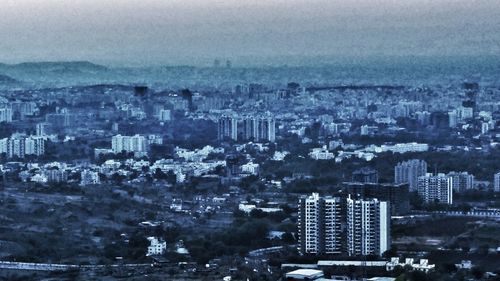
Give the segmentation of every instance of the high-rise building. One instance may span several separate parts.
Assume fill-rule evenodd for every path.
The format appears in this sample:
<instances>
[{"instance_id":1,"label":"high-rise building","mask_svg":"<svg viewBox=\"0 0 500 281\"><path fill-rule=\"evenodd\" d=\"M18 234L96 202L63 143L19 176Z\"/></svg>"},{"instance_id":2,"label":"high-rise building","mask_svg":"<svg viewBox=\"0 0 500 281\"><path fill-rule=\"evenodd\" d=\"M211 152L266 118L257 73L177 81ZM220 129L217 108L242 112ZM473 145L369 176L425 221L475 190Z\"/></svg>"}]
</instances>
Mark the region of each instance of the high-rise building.
<instances>
[{"instance_id":1,"label":"high-rise building","mask_svg":"<svg viewBox=\"0 0 500 281\"><path fill-rule=\"evenodd\" d=\"M416 118L418 122L421 126L426 126L430 124L430 118L431 114L429 112L425 111L421 112L422 111L419 111L415 113Z\"/></svg>"},{"instance_id":2,"label":"high-rise building","mask_svg":"<svg viewBox=\"0 0 500 281\"><path fill-rule=\"evenodd\" d=\"M452 178L452 187L455 192L463 192L467 190L470 190L474 188L474 176L470 174L467 172L451 172L447 174L447 176Z\"/></svg>"},{"instance_id":3,"label":"high-rise building","mask_svg":"<svg viewBox=\"0 0 500 281\"><path fill-rule=\"evenodd\" d=\"M43 136L47 135L47 129L49 125L48 123L39 123L37 124L36 125L36 135L39 136Z\"/></svg>"},{"instance_id":4,"label":"high-rise building","mask_svg":"<svg viewBox=\"0 0 500 281\"><path fill-rule=\"evenodd\" d=\"M435 175L428 173L424 176L420 176L418 179L418 193L421 198L427 203L439 203L452 205L453 201L453 178L441 173Z\"/></svg>"},{"instance_id":5,"label":"high-rise building","mask_svg":"<svg viewBox=\"0 0 500 281\"><path fill-rule=\"evenodd\" d=\"M39 156L45 154L45 140L43 137L37 136L29 136L29 137L25 139L25 154L30 155L35 155Z\"/></svg>"},{"instance_id":6,"label":"high-rise building","mask_svg":"<svg viewBox=\"0 0 500 281\"><path fill-rule=\"evenodd\" d=\"M345 232L343 228L345 207L340 197L320 197L318 193L313 193L311 196L299 198L299 217L298 221L299 247L300 254L340 254L345 252Z\"/></svg>"},{"instance_id":7,"label":"high-rise building","mask_svg":"<svg viewBox=\"0 0 500 281\"><path fill-rule=\"evenodd\" d=\"M7 157L10 158L16 157L23 158L27 155L34 155L39 156L45 154L45 149L46 141L43 137L35 136L28 136L20 134L14 134L9 138L5 138L0 141L0 153L6 153Z\"/></svg>"},{"instance_id":8,"label":"high-rise building","mask_svg":"<svg viewBox=\"0 0 500 281\"><path fill-rule=\"evenodd\" d=\"M55 183L66 182L68 179L68 175L66 171L65 170L56 168L57 169L49 169L44 172L44 174L47 178L47 181L50 182Z\"/></svg>"},{"instance_id":9,"label":"high-rise building","mask_svg":"<svg viewBox=\"0 0 500 281\"><path fill-rule=\"evenodd\" d=\"M499 172L495 174L494 177L493 185L495 193L496 192L500 192L500 172Z\"/></svg>"},{"instance_id":10,"label":"high-rise building","mask_svg":"<svg viewBox=\"0 0 500 281\"><path fill-rule=\"evenodd\" d=\"M63 112L61 113L55 113L47 114L45 120L46 118L46 123L49 123L53 128L60 129L70 127L73 125L76 119L75 115L67 113L68 112Z\"/></svg>"},{"instance_id":11,"label":"high-rise building","mask_svg":"<svg viewBox=\"0 0 500 281\"><path fill-rule=\"evenodd\" d=\"M368 167L364 167L362 168L357 170L353 172L352 177L352 181L354 182L367 183L378 183L378 171L374 169Z\"/></svg>"},{"instance_id":12,"label":"high-rise building","mask_svg":"<svg viewBox=\"0 0 500 281\"><path fill-rule=\"evenodd\" d=\"M171 111L167 109L161 109L159 112L158 117L160 121L170 121L171 119Z\"/></svg>"},{"instance_id":13,"label":"high-rise building","mask_svg":"<svg viewBox=\"0 0 500 281\"><path fill-rule=\"evenodd\" d=\"M243 119L243 135L242 137L246 140L252 140L258 142L264 141L267 142L274 142L276 137L275 126L275 118L268 116L260 117L256 117L250 116Z\"/></svg>"},{"instance_id":14,"label":"high-rise building","mask_svg":"<svg viewBox=\"0 0 500 281\"><path fill-rule=\"evenodd\" d=\"M7 139L7 151L4 151L7 153L7 157L10 158L16 157L16 156L20 158L24 158L26 153L25 152L25 137L20 135L14 135Z\"/></svg>"},{"instance_id":15,"label":"high-rise building","mask_svg":"<svg viewBox=\"0 0 500 281\"><path fill-rule=\"evenodd\" d=\"M481 125L481 134L487 134L490 129L490 124L487 122L482 122Z\"/></svg>"},{"instance_id":16,"label":"high-rise building","mask_svg":"<svg viewBox=\"0 0 500 281\"><path fill-rule=\"evenodd\" d=\"M463 101L464 106L471 108L475 114L477 110L477 98L479 91L479 84L475 82L467 82L463 83L463 88L466 96L466 100Z\"/></svg>"},{"instance_id":17,"label":"high-rise building","mask_svg":"<svg viewBox=\"0 0 500 281\"><path fill-rule=\"evenodd\" d=\"M12 122L12 118L13 114L12 109L9 107L3 107L5 108L0 108L0 123L3 122L9 123Z\"/></svg>"},{"instance_id":18,"label":"high-rise building","mask_svg":"<svg viewBox=\"0 0 500 281\"><path fill-rule=\"evenodd\" d=\"M248 116L250 117L246 117L243 121L243 138L246 140L253 140L258 141L260 137L259 136L259 123L257 118Z\"/></svg>"},{"instance_id":19,"label":"high-rise building","mask_svg":"<svg viewBox=\"0 0 500 281\"><path fill-rule=\"evenodd\" d=\"M395 168L395 180L394 178L395 183L408 183L410 191L414 191L417 190L418 181L418 177L426 175L427 171L427 164L425 161L417 159L413 159L407 161L398 163Z\"/></svg>"},{"instance_id":20,"label":"high-rise building","mask_svg":"<svg viewBox=\"0 0 500 281\"><path fill-rule=\"evenodd\" d=\"M373 183L351 182L344 182L342 185L342 191L346 194L354 194L364 199L375 198L380 199L378 200L389 202L390 210L390 215L405 215L410 211L409 196L409 191L408 184L404 183L399 184L391 183Z\"/></svg>"},{"instance_id":21,"label":"high-rise building","mask_svg":"<svg viewBox=\"0 0 500 281\"><path fill-rule=\"evenodd\" d=\"M275 119L271 117L261 117L259 120L259 136L260 136L259 140L262 141L262 140L270 142L274 142L275 140Z\"/></svg>"},{"instance_id":22,"label":"high-rise building","mask_svg":"<svg viewBox=\"0 0 500 281\"><path fill-rule=\"evenodd\" d=\"M141 135L127 136L117 135L112 137L112 149L114 153L119 153L123 151L129 152L140 153L145 153L147 150L147 144L146 137Z\"/></svg>"},{"instance_id":23,"label":"high-rise building","mask_svg":"<svg viewBox=\"0 0 500 281\"><path fill-rule=\"evenodd\" d=\"M18 116L16 117L22 119L26 116L33 116L39 112L39 110L36 103L35 102L31 102L15 101L10 104L12 109L12 114Z\"/></svg>"},{"instance_id":24,"label":"high-rise building","mask_svg":"<svg viewBox=\"0 0 500 281\"><path fill-rule=\"evenodd\" d=\"M457 127L458 123L458 115L456 111L454 110L449 112L448 111L449 122L449 126L450 128L454 128Z\"/></svg>"},{"instance_id":25,"label":"high-rise building","mask_svg":"<svg viewBox=\"0 0 500 281\"><path fill-rule=\"evenodd\" d=\"M337 197L321 197L316 192L309 196L299 198L299 216L298 223L299 245L298 249L301 254L347 254L351 256L380 255L390 248L390 223L389 204L375 199L356 199Z\"/></svg>"},{"instance_id":26,"label":"high-rise building","mask_svg":"<svg viewBox=\"0 0 500 281\"><path fill-rule=\"evenodd\" d=\"M218 125L218 139L221 140L227 139L231 139L235 141L238 139L238 119L234 117L224 115L219 118Z\"/></svg>"},{"instance_id":27,"label":"high-rise building","mask_svg":"<svg viewBox=\"0 0 500 281\"><path fill-rule=\"evenodd\" d=\"M376 255L380 256L390 248L390 219L389 206L387 202L383 202L376 199L367 200L359 199L352 199L347 197L347 251L350 256L357 256Z\"/></svg>"}]
</instances>

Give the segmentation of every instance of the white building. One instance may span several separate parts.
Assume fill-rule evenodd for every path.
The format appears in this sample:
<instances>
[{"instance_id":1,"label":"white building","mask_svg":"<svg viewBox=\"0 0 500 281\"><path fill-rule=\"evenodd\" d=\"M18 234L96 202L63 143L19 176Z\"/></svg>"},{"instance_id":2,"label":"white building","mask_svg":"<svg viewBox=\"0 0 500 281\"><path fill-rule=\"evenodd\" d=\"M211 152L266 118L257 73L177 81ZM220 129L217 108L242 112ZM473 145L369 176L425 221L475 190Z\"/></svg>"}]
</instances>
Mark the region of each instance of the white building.
<instances>
[{"instance_id":1,"label":"white building","mask_svg":"<svg viewBox=\"0 0 500 281\"><path fill-rule=\"evenodd\" d=\"M490 124L487 122L482 122L481 125L481 134L487 134L490 129Z\"/></svg>"},{"instance_id":2,"label":"white building","mask_svg":"<svg viewBox=\"0 0 500 281\"><path fill-rule=\"evenodd\" d=\"M49 125L48 123L42 122L44 123L40 123L36 124L36 135L39 136L43 136L47 135L47 129Z\"/></svg>"},{"instance_id":3,"label":"white building","mask_svg":"<svg viewBox=\"0 0 500 281\"><path fill-rule=\"evenodd\" d=\"M493 185L495 193L496 192L500 192L500 172L499 172L495 174L494 177Z\"/></svg>"},{"instance_id":4,"label":"white building","mask_svg":"<svg viewBox=\"0 0 500 281\"><path fill-rule=\"evenodd\" d=\"M163 122L166 121L170 121L171 119L171 111L167 109L161 109L159 112L158 116L159 120Z\"/></svg>"},{"instance_id":5,"label":"white building","mask_svg":"<svg viewBox=\"0 0 500 281\"><path fill-rule=\"evenodd\" d=\"M375 133L378 129L378 127L376 126L362 125L360 128L360 135L363 136L369 135Z\"/></svg>"},{"instance_id":6,"label":"white building","mask_svg":"<svg viewBox=\"0 0 500 281\"><path fill-rule=\"evenodd\" d=\"M112 149L114 153L120 153L123 151L127 152L142 153L146 153L147 149L147 141L145 137L141 135L127 136L117 135L112 137Z\"/></svg>"},{"instance_id":7,"label":"white building","mask_svg":"<svg viewBox=\"0 0 500 281\"><path fill-rule=\"evenodd\" d=\"M335 158L335 154L331 152L329 152L325 145L324 147L320 148L313 148L309 155L312 159L319 160L328 160L333 159Z\"/></svg>"},{"instance_id":8,"label":"white building","mask_svg":"<svg viewBox=\"0 0 500 281\"><path fill-rule=\"evenodd\" d=\"M35 155L39 156L45 154L45 140L43 137L37 136L29 136L29 137L25 139L25 154L30 155Z\"/></svg>"},{"instance_id":9,"label":"white building","mask_svg":"<svg viewBox=\"0 0 500 281\"><path fill-rule=\"evenodd\" d=\"M324 274L322 270L312 269L299 269L292 271L285 274L285 278L288 280L316 280L323 279Z\"/></svg>"},{"instance_id":10,"label":"white building","mask_svg":"<svg viewBox=\"0 0 500 281\"><path fill-rule=\"evenodd\" d=\"M218 140L223 140L227 138L231 139L235 141L238 139L238 120L236 117L224 115L219 118L218 123Z\"/></svg>"},{"instance_id":11,"label":"white building","mask_svg":"<svg viewBox=\"0 0 500 281\"><path fill-rule=\"evenodd\" d=\"M159 135L158 135L151 134L147 136L147 145L158 144L158 145L162 145L163 143L163 137Z\"/></svg>"},{"instance_id":12,"label":"white building","mask_svg":"<svg viewBox=\"0 0 500 281\"><path fill-rule=\"evenodd\" d=\"M150 244L147 249L147 256L157 255L161 255L165 253L166 249L166 243L163 239L154 237L150 237L146 238L150 241Z\"/></svg>"},{"instance_id":13,"label":"white building","mask_svg":"<svg viewBox=\"0 0 500 281\"><path fill-rule=\"evenodd\" d=\"M299 218L298 222L299 246L299 252L302 254L338 254L342 253L343 249L344 234L342 230L342 200L338 197L320 197L318 193L314 193L310 196L300 198L299 203Z\"/></svg>"},{"instance_id":14,"label":"white building","mask_svg":"<svg viewBox=\"0 0 500 281\"><path fill-rule=\"evenodd\" d=\"M454 128L457 127L458 123L458 115L456 110L455 110L448 112L449 122L449 126L450 128Z\"/></svg>"},{"instance_id":15,"label":"white building","mask_svg":"<svg viewBox=\"0 0 500 281\"><path fill-rule=\"evenodd\" d=\"M254 162L250 162L245 164L240 167L243 174L244 173L245 173L253 175L258 175L259 171L259 164L253 163Z\"/></svg>"},{"instance_id":16,"label":"white building","mask_svg":"<svg viewBox=\"0 0 500 281\"><path fill-rule=\"evenodd\" d=\"M299 244L298 249L301 254L347 254L351 256L381 255L390 248L390 215L388 203L373 199L369 200L353 199L349 196L346 200L339 197L320 197L316 192L310 196L299 198L299 213L298 226Z\"/></svg>"},{"instance_id":17,"label":"white building","mask_svg":"<svg viewBox=\"0 0 500 281\"><path fill-rule=\"evenodd\" d=\"M48 182L58 183L63 182L67 182L68 178L68 175L66 171L62 169L56 168L52 168L44 171L44 175L46 176Z\"/></svg>"},{"instance_id":18,"label":"white building","mask_svg":"<svg viewBox=\"0 0 500 281\"><path fill-rule=\"evenodd\" d=\"M474 187L474 176L470 174L467 172L448 172L447 176L452 178L452 182L453 190L457 192L462 192L473 189Z\"/></svg>"},{"instance_id":19,"label":"white building","mask_svg":"<svg viewBox=\"0 0 500 281\"><path fill-rule=\"evenodd\" d=\"M410 191L417 190L418 181L418 177L423 176L427 174L427 164L424 160L413 159L408 161L398 163L394 171L395 175L394 178L394 182L398 184L404 183L408 183Z\"/></svg>"},{"instance_id":20,"label":"white building","mask_svg":"<svg viewBox=\"0 0 500 281\"><path fill-rule=\"evenodd\" d=\"M16 157L23 158L27 155L34 155L39 156L45 154L45 145L46 141L45 138L38 136L27 136L20 134L14 134L9 138L5 138L0 140L0 153L6 153L8 158Z\"/></svg>"},{"instance_id":21,"label":"white building","mask_svg":"<svg viewBox=\"0 0 500 281\"><path fill-rule=\"evenodd\" d=\"M12 109L8 107L3 107L5 108L0 108L0 124L1 122L5 122L9 123L12 122L12 115L13 117Z\"/></svg>"},{"instance_id":22,"label":"white building","mask_svg":"<svg viewBox=\"0 0 500 281\"><path fill-rule=\"evenodd\" d=\"M390 214L388 202L383 202L376 199L369 200L359 199L353 199L349 196L347 200L347 251L350 256L357 256L376 255L380 256L390 248Z\"/></svg>"},{"instance_id":23,"label":"white building","mask_svg":"<svg viewBox=\"0 0 500 281\"><path fill-rule=\"evenodd\" d=\"M426 273L434 269L436 265L432 264L429 264L427 259L420 259L419 263L415 263L413 258L406 258L404 262L400 262L400 258L398 257L392 257L390 262L387 262L386 266L386 270L388 271L392 271L397 267L409 267L414 270L426 272Z\"/></svg>"},{"instance_id":24,"label":"white building","mask_svg":"<svg viewBox=\"0 0 500 281\"><path fill-rule=\"evenodd\" d=\"M431 173L427 173L426 175L418 178L418 185L417 190L420 197L427 203L442 203L451 205L453 202L453 178L441 173L434 175Z\"/></svg>"},{"instance_id":25,"label":"white building","mask_svg":"<svg viewBox=\"0 0 500 281\"><path fill-rule=\"evenodd\" d=\"M464 107L462 106L456 109L456 110L458 117L459 121L462 121L473 118L473 108L469 107Z\"/></svg>"},{"instance_id":26,"label":"white building","mask_svg":"<svg viewBox=\"0 0 500 281\"><path fill-rule=\"evenodd\" d=\"M418 152L425 152L429 150L429 145L424 143L419 143L414 142L410 143L399 143L392 146L387 146L387 151L392 151L393 153L397 153ZM383 144L382 147L384 146Z\"/></svg>"}]
</instances>

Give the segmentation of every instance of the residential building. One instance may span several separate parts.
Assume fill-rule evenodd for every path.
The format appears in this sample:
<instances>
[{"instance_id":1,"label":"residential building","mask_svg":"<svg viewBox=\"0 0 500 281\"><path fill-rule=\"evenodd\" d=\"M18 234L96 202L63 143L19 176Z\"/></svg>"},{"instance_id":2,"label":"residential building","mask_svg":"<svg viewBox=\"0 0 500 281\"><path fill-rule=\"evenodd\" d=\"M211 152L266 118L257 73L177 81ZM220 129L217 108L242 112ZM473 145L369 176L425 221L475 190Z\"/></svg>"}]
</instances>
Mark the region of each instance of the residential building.
<instances>
[{"instance_id":1,"label":"residential building","mask_svg":"<svg viewBox=\"0 0 500 281\"><path fill-rule=\"evenodd\" d=\"M421 271L426 273L434 269L435 269L435 264L429 264L427 259L420 259L418 263L415 263L413 258L406 258L404 262L400 262L400 258L398 257L393 257L392 256L391 261L387 262L386 266L386 270L388 271L392 271L396 269L397 267L406 268L410 268L413 270Z\"/></svg>"},{"instance_id":2,"label":"residential building","mask_svg":"<svg viewBox=\"0 0 500 281\"><path fill-rule=\"evenodd\" d=\"M10 158L16 157L23 158L27 155L32 155L39 156L45 154L45 148L46 142L45 138L37 136L28 136L20 134L14 134L9 138L5 138L0 140L0 153L6 153L7 157Z\"/></svg>"},{"instance_id":3,"label":"residential building","mask_svg":"<svg viewBox=\"0 0 500 281\"><path fill-rule=\"evenodd\" d=\"M342 191L346 194L354 194L364 199L375 198L380 199L378 200L389 202L390 210L390 215L406 215L410 210L409 197L409 188L407 183L395 184L397 183L374 183L352 182L344 182L342 185Z\"/></svg>"},{"instance_id":4,"label":"residential building","mask_svg":"<svg viewBox=\"0 0 500 281\"><path fill-rule=\"evenodd\" d=\"M56 168L52 168L44 171L44 175L47 177L47 182L55 183L66 182L68 179L68 175L66 171L61 169Z\"/></svg>"},{"instance_id":5,"label":"residential building","mask_svg":"<svg viewBox=\"0 0 500 281\"><path fill-rule=\"evenodd\" d=\"M301 254L346 254L353 256L380 255L390 248L390 222L389 203L375 199L352 199L350 195L346 198L338 197L321 197L316 192L311 195L299 198L299 211L298 226L299 244L298 249Z\"/></svg>"},{"instance_id":6,"label":"residential building","mask_svg":"<svg viewBox=\"0 0 500 281\"><path fill-rule=\"evenodd\" d=\"M241 166L240 169L242 173L245 173L253 175L258 175L259 171L259 164L253 163L252 161Z\"/></svg>"},{"instance_id":7,"label":"residential building","mask_svg":"<svg viewBox=\"0 0 500 281\"><path fill-rule=\"evenodd\" d=\"M352 181L354 182L369 183L378 183L378 171L369 167L363 167L353 172L352 177Z\"/></svg>"},{"instance_id":8,"label":"residential building","mask_svg":"<svg viewBox=\"0 0 500 281\"><path fill-rule=\"evenodd\" d=\"M238 138L238 122L237 118L225 115L224 115L219 118L218 123L218 140L230 139L236 141Z\"/></svg>"},{"instance_id":9,"label":"residential building","mask_svg":"<svg viewBox=\"0 0 500 281\"><path fill-rule=\"evenodd\" d=\"M447 174L447 176L452 178L453 191L458 192L462 192L473 189L474 187L474 176L470 174L467 172L451 172Z\"/></svg>"},{"instance_id":10,"label":"residential building","mask_svg":"<svg viewBox=\"0 0 500 281\"><path fill-rule=\"evenodd\" d=\"M39 136L43 136L47 135L47 129L49 125L48 123L43 123L45 122L36 124L36 135Z\"/></svg>"},{"instance_id":11,"label":"residential building","mask_svg":"<svg viewBox=\"0 0 500 281\"><path fill-rule=\"evenodd\" d=\"M341 197L320 197L318 193L313 193L311 196L299 198L299 216L298 220L299 250L300 254L339 254L345 251L345 233L343 227L344 220L343 211L343 203Z\"/></svg>"},{"instance_id":12,"label":"residential building","mask_svg":"<svg viewBox=\"0 0 500 281\"><path fill-rule=\"evenodd\" d=\"M457 110L453 110L453 111L448 112L449 122L449 126L450 128L454 128L457 127L458 123L458 115L456 111Z\"/></svg>"},{"instance_id":13,"label":"residential building","mask_svg":"<svg viewBox=\"0 0 500 281\"><path fill-rule=\"evenodd\" d=\"M427 171L427 164L425 161L417 159L413 159L407 161L398 163L395 168L395 173L394 180L396 184L403 183L408 183L410 191L417 191L418 177L426 175Z\"/></svg>"},{"instance_id":14,"label":"residential building","mask_svg":"<svg viewBox=\"0 0 500 281\"><path fill-rule=\"evenodd\" d=\"M321 147L323 148L313 148L309 155L312 159L319 160L328 160L333 159L335 158L335 154L331 152L329 152L326 146Z\"/></svg>"},{"instance_id":15,"label":"residential building","mask_svg":"<svg viewBox=\"0 0 500 281\"><path fill-rule=\"evenodd\" d=\"M112 149L114 153L120 153L123 151L127 152L140 153L147 153L147 141L145 136L140 135L128 136L117 135L112 137Z\"/></svg>"},{"instance_id":16,"label":"residential building","mask_svg":"<svg viewBox=\"0 0 500 281\"><path fill-rule=\"evenodd\" d=\"M159 112L158 117L160 121L170 121L171 119L171 111L167 109L161 109Z\"/></svg>"},{"instance_id":17,"label":"residential building","mask_svg":"<svg viewBox=\"0 0 500 281\"><path fill-rule=\"evenodd\" d=\"M349 196L347 199L347 251L350 256L357 256L376 255L380 256L390 248L390 215L388 202L384 202L377 199L366 200L362 199L353 199Z\"/></svg>"},{"instance_id":18,"label":"residential building","mask_svg":"<svg viewBox=\"0 0 500 281\"><path fill-rule=\"evenodd\" d=\"M13 114L12 109L9 107L3 107L5 108L0 108L0 123L3 122L9 123L12 122L12 118Z\"/></svg>"},{"instance_id":19,"label":"residential building","mask_svg":"<svg viewBox=\"0 0 500 281\"><path fill-rule=\"evenodd\" d=\"M494 175L493 187L495 192L500 192L500 172L499 172Z\"/></svg>"},{"instance_id":20,"label":"residential building","mask_svg":"<svg viewBox=\"0 0 500 281\"><path fill-rule=\"evenodd\" d=\"M147 239L149 240L150 244L147 249L147 256L160 255L164 254L166 250L166 243L162 238L152 237L148 237Z\"/></svg>"},{"instance_id":21,"label":"residential building","mask_svg":"<svg viewBox=\"0 0 500 281\"><path fill-rule=\"evenodd\" d=\"M428 173L424 176L420 176L418 179L418 186L417 188L419 196L427 203L434 203L453 204L453 178L441 173L434 175L432 173Z\"/></svg>"}]
</instances>

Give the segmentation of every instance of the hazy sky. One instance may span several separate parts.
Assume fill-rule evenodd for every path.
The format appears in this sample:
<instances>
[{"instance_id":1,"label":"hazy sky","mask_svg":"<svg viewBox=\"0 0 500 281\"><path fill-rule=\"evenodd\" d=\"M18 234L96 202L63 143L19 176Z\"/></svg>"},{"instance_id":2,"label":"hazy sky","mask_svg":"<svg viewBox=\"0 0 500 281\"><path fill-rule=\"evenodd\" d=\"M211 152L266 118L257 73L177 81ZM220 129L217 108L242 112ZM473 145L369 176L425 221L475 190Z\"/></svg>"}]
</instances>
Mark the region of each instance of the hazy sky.
<instances>
[{"instance_id":1,"label":"hazy sky","mask_svg":"<svg viewBox=\"0 0 500 281\"><path fill-rule=\"evenodd\" d=\"M384 55L447 55L500 54L500 0L357 0L208 0L0 0L0 61L11 63L26 61L86 60L103 63L158 64L190 63L201 57L209 61L217 57L236 59L241 56L281 56L350 55L361 56Z\"/></svg>"}]
</instances>

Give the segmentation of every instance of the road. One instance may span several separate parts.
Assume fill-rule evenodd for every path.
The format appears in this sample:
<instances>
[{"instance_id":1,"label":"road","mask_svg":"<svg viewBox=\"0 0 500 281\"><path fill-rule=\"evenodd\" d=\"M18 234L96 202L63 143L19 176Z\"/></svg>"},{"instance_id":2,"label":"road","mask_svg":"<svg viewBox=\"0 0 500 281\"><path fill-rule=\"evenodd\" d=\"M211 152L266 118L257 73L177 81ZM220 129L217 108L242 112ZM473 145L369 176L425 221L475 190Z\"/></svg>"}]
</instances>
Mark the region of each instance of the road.
<instances>
[{"instance_id":1,"label":"road","mask_svg":"<svg viewBox=\"0 0 500 281\"><path fill-rule=\"evenodd\" d=\"M22 270L39 271L57 271L80 270L95 270L109 268L143 268L153 266L150 264L124 264L102 265L83 265L61 264L32 263L18 262L0 261L0 269Z\"/></svg>"}]
</instances>

